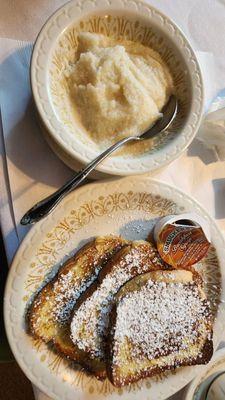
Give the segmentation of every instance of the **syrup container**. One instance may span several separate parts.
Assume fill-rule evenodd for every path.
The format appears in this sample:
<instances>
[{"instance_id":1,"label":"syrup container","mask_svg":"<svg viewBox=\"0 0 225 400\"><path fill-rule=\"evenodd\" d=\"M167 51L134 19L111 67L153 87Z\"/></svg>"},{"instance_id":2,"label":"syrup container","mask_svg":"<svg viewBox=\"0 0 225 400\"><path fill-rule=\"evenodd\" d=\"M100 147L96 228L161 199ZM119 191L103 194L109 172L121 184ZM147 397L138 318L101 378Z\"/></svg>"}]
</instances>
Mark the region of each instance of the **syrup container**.
<instances>
[{"instance_id":1,"label":"syrup container","mask_svg":"<svg viewBox=\"0 0 225 400\"><path fill-rule=\"evenodd\" d=\"M164 261L175 268L186 268L200 261L206 254L210 245L210 233L209 226L203 218L193 213L186 213L179 215L172 215L164 217L158 221L154 229L154 237L159 254Z\"/></svg>"}]
</instances>

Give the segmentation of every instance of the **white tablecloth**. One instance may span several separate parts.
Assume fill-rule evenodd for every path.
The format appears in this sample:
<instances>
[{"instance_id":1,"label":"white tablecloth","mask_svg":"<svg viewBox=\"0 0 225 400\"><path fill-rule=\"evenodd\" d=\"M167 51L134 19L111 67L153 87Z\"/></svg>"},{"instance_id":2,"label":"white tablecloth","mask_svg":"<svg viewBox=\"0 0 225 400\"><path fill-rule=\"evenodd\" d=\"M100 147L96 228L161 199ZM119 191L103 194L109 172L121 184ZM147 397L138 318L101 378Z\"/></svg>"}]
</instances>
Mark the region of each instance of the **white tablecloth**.
<instances>
[{"instance_id":1,"label":"white tablecloth","mask_svg":"<svg viewBox=\"0 0 225 400\"><path fill-rule=\"evenodd\" d=\"M27 51L21 53L20 47L24 48L24 43L1 40L0 45L0 62L1 60L0 78L2 121L3 128L0 132L0 220L2 228L9 262L27 230L19 225L19 221L24 212L34 203L51 192L73 174L52 152L46 144L35 121L31 103L28 76L24 73L30 54L30 45L26 43ZM204 74L207 82L207 96L208 100L212 99L219 91L225 87L225 48L224 44L225 32L225 3L221 0L152 0L151 3L173 18L190 40L196 50L209 52L214 56L211 60L207 57ZM199 141L195 140L188 150L178 159L162 170L155 172L152 176L161 179L174 185L197 198L216 219L221 229L225 230L225 162L216 162L213 152L206 149ZM33 40L47 16L65 1L30 0L29 2L23 0L11 1L1 4L0 29L0 36L26 40ZM36 399L44 400L46 396L35 390ZM13 79L9 80L9 74L2 74L10 67ZM5 78L10 86L6 94ZM173 398L182 399L182 392ZM15 80L13 74L24 78ZM20 60L20 69L18 69L18 55Z\"/></svg>"}]
</instances>

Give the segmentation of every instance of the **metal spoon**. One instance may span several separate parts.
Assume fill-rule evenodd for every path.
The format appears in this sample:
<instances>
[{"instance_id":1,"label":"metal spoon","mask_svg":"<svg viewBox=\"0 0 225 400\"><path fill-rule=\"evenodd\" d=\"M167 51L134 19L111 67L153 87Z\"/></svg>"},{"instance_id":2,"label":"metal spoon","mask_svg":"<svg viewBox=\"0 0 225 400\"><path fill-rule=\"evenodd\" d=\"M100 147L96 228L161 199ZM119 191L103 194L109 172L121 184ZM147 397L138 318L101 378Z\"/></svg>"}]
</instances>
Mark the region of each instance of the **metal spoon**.
<instances>
[{"instance_id":1,"label":"metal spoon","mask_svg":"<svg viewBox=\"0 0 225 400\"><path fill-rule=\"evenodd\" d=\"M68 193L75 189L89 174L97 165L109 155L126 143L133 141L140 141L152 138L159 133L167 129L175 117L177 112L178 103L176 98L173 94L169 99L167 103L163 108L161 112L163 116L159 118L153 126L139 136L131 136L123 139L119 141L110 147L88 164L85 168L80 171L70 180L66 183L59 189L49 196L39 202L32 207L22 218L20 222L23 225L34 223L41 219L50 213L56 206L65 196Z\"/></svg>"}]
</instances>

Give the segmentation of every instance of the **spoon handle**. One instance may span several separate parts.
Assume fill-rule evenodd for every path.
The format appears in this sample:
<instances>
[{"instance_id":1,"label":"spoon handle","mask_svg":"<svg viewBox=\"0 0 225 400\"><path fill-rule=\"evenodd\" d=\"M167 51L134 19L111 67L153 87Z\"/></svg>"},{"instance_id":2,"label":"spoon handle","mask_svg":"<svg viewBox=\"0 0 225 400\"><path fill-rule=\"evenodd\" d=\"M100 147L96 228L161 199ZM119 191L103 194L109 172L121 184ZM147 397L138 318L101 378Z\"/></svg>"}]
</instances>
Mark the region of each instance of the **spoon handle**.
<instances>
[{"instance_id":1,"label":"spoon handle","mask_svg":"<svg viewBox=\"0 0 225 400\"><path fill-rule=\"evenodd\" d=\"M56 206L65 196L67 194L77 187L90 173L97 165L109 155L126 143L135 140L139 140L139 137L130 136L126 138L122 139L110 147L98 156L92 161L83 169L78 172L74 177L67 182L59 189L49 196L35 204L31 209L27 211L25 215L22 218L20 222L23 225L34 223L41 219L50 213Z\"/></svg>"}]
</instances>

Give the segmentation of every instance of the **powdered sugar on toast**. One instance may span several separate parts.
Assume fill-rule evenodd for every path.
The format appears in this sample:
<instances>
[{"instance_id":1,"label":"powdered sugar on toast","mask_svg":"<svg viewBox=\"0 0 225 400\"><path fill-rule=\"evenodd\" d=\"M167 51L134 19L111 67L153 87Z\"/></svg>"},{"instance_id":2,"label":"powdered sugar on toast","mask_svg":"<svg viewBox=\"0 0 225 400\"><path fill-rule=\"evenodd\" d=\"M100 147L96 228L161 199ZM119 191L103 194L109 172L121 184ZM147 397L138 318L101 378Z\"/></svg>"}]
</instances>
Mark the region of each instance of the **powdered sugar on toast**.
<instances>
[{"instance_id":1,"label":"powdered sugar on toast","mask_svg":"<svg viewBox=\"0 0 225 400\"><path fill-rule=\"evenodd\" d=\"M173 366L183 356L184 352L193 350L192 356L199 356L199 345L200 341L210 340L211 334L211 329L207 327L210 319L209 303L201 295L198 287L195 282L183 283L178 282L170 283L161 281L155 282L148 280L146 284L138 290L126 294L118 303L116 311L116 320L114 328L113 351L113 365L122 366L126 359L124 361L124 352L126 348L126 356L130 361L134 360L142 366L146 359L151 361L170 354L176 354L177 357L167 358L167 362ZM148 368L151 364L147 364Z\"/></svg>"},{"instance_id":2,"label":"powdered sugar on toast","mask_svg":"<svg viewBox=\"0 0 225 400\"><path fill-rule=\"evenodd\" d=\"M63 324L67 322L71 315L71 312L77 300L80 296L90 285L96 278L98 273L101 268L101 264L98 264L95 269L92 273L92 275L88 274L84 276L82 282L80 282L80 278L74 279L74 273L71 271L64 275L60 276L59 280L55 282L53 290L56 292L56 297L55 295L54 302L53 313L58 323Z\"/></svg>"},{"instance_id":3,"label":"powdered sugar on toast","mask_svg":"<svg viewBox=\"0 0 225 400\"><path fill-rule=\"evenodd\" d=\"M115 260L112 267L102 280L95 291L85 300L81 304L74 314L71 325L71 339L79 348L89 353L91 358L104 358L104 340L109 324L109 313L112 307L114 296L123 284L136 275L152 270L160 269L164 269L165 265L158 256L155 249L147 242L136 243L125 250L125 254L122 249L122 255ZM107 264L105 268L107 269Z\"/></svg>"},{"instance_id":4,"label":"powdered sugar on toast","mask_svg":"<svg viewBox=\"0 0 225 400\"><path fill-rule=\"evenodd\" d=\"M104 237L98 237L84 246L72 257L65 262L59 270L58 274L40 290L35 297L29 309L29 313L27 314L30 332L37 337L41 337L46 342L53 340L61 332L60 327L64 328L70 319L73 308L81 294L86 290L97 277L98 273L109 259L118 251L123 247L127 245L126 241L120 237L112 236L106 236Z\"/></svg>"}]
</instances>

